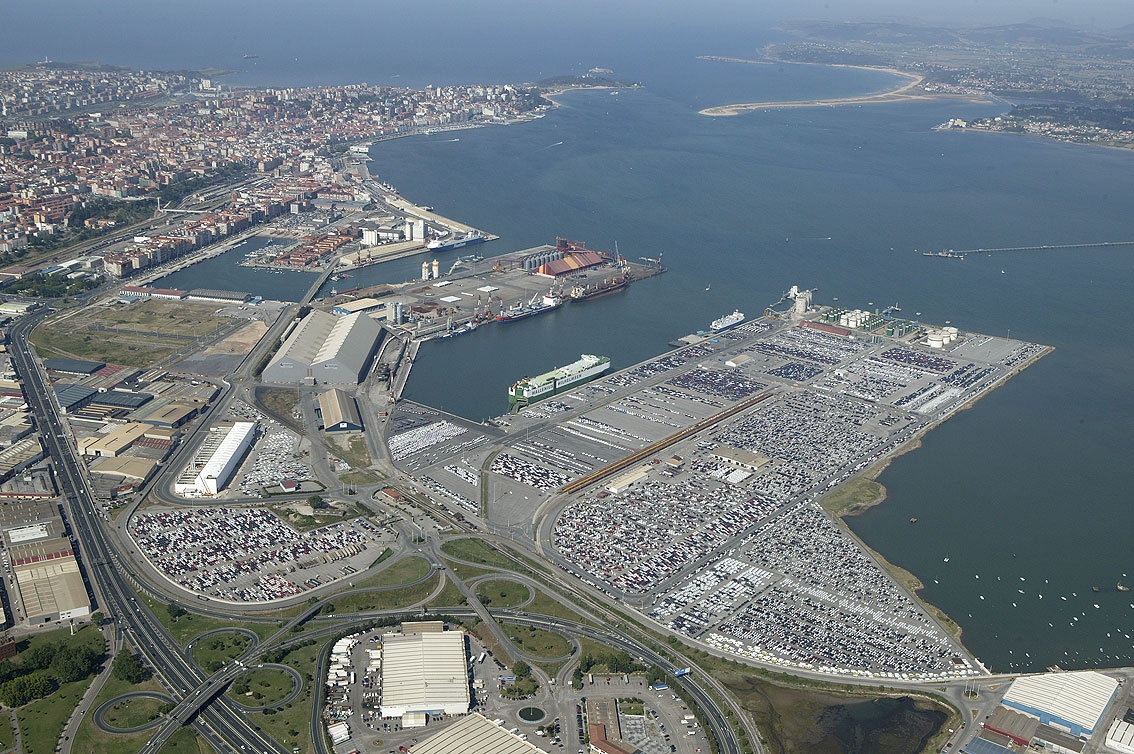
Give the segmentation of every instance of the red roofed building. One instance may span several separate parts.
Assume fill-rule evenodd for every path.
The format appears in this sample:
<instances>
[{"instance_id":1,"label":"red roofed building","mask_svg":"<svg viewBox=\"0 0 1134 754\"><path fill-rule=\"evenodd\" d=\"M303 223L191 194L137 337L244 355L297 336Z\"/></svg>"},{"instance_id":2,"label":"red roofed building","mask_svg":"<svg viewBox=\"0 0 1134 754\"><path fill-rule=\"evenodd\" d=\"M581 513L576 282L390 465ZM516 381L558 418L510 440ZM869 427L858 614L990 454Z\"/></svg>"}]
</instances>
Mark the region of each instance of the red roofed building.
<instances>
[{"instance_id":1,"label":"red roofed building","mask_svg":"<svg viewBox=\"0 0 1134 754\"><path fill-rule=\"evenodd\" d=\"M544 263L537 268L536 273L548 277L558 277L573 272L598 266L607 262L609 258L599 252L589 251L572 252L566 253L563 258Z\"/></svg>"},{"instance_id":2,"label":"red roofed building","mask_svg":"<svg viewBox=\"0 0 1134 754\"><path fill-rule=\"evenodd\" d=\"M606 738L606 732L605 725L592 723L588 725L589 741L590 751L594 754L632 754L632 752L610 742Z\"/></svg>"}]
</instances>

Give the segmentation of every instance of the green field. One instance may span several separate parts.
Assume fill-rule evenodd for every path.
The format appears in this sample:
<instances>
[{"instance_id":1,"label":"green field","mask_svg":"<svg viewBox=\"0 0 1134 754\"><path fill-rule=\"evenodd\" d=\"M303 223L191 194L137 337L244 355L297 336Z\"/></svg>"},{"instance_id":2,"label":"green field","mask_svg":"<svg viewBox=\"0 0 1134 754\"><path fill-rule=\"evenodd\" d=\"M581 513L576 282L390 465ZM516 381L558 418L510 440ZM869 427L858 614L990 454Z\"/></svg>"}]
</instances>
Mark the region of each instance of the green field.
<instances>
[{"instance_id":1,"label":"green field","mask_svg":"<svg viewBox=\"0 0 1134 754\"><path fill-rule=\"evenodd\" d=\"M848 481L833 492L821 498L819 502L824 509L837 516L854 515L879 502L885 496L885 489L879 482L860 476Z\"/></svg>"},{"instance_id":2,"label":"green field","mask_svg":"<svg viewBox=\"0 0 1134 754\"><path fill-rule=\"evenodd\" d=\"M214 316L216 305L147 299L129 304L96 305L73 311L68 311L48 320L33 331L31 341L40 357L61 356L96 360L136 367L148 367L191 345L192 341L167 336L174 335L201 337L215 333L233 323L232 318Z\"/></svg>"},{"instance_id":3,"label":"green field","mask_svg":"<svg viewBox=\"0 0 1134 754\"><path fill-rule=\"evenodd\" d=\"M493 579L479 583L475 588L482 605L500 608L518 607L530 598L532 593L526 585L514 581L503 579Z\"/></svg>"},{"instance_id":4,"label":"green field","mask_svg":"<svg viewBox=\"0 0 1134 754\"><path fill-rule=\"evenodd\" d=\"M324 608L327 614L345 615L351 613L403 608L413 605L425 599L436 589L439 583L440 575L435 573L432 577L418 584L392 589L333 597L331 603L332 609Z\"/></svg>"},{"instance_id":5,"label":"green field","mask_svg":"<svg viewBox=\"0 0 1134 754\"><path fill-rule=\"evenodd\" d=\"M3 715L3 721L0 721L0 751L7 751L15 746L15 731L10 721L10 716Z\"/></svg>"},{"instance_id":6,"label":"green field","mask_svg":"<svg viewBox=\"0 0 1134 754\"><path fill-rule=\"evenodd\" d=\"M381 586L395 586L409 583L425 577L430 571L431 567L429 561L419 556L411 556L404 558L376 573L354 583L356 588L363 588Z\"/></svg>"},{"instance_id":7,"label":"green field","mask_svg":"<svg viewBox=\"0 0 1134 754\"><path fill-rule=\"evenodd\" d=\"M289 675L277 669L269 668L256 668L237 678L233 683L228 692L229 697L241 704L251 707L259 707L275 704L286 698L294 690L294 681ZM245 684L249 689L245 692L241 691Z\"/></svg>"},{"instance_id":8,"label":"green field","mask_svg":"<svg viewBox=\"0 0 1134 754\"><path fill-rule=\"evenodd\" d=\"M543 591L537 591L534 598L525 608L525 612L541 615L545 615L588 624L593 623L567 606L563 598L554 597Z\"/></svg>"},{"instance_id":9,"label":"green field","mask_svg":"<svg viewBox=\"0 0 1134 754\"><path fill-rule=\"evenodd\" d=\"M298 747L302 754L315 754L310 729L311 720L312 690L316 682L312 674L321 644L317 644L299 648L289 654L281 662L298 670L304 679L303 689L298 697L277 711L271 711L248 713L249 721L259 726L273 738L288 749Z\"/></svg>"},{"instance_id":10,"label":"green field","mask_svg":"<svg viewBox=\"0 0 1134 754\"><path fill-rule=\"evenodd\" d=\"M172 706L158 699L136 697L123 700L106 711L103 718L105 723L113 727L124 729L129 729L141 726L159 718Z\"/></svg>"},{"instance_id":11,"label":"green field","mask_svg":"<svg viewBox=\"0 0 1134 754\"><path fill-rule=\"evenodd\" d=\"M216 754L215 749L191 727L184 727L172 736L160 750L158 754Z\"/></svg>"},{"instance_id":12,"label":"green field","mask_svg":"<svg viewBox=\"0 0 1134 754\"><path fill-rule=\"evenodd\" d=\"M192 652L194 662L203 670L210 674L214 673L243 653L251 646L251 638L243 634L235 632L228 632L210 636L201 640L194 645Z\"/></svg>"},{"instance_id":13,"label":"green field","mask_svg":"<svg viewBox=\"0 0 1134 754\"><path fill-rule=\"evenodd\" d=\"M465 606L468 604L464 596L451 578L448 578L445 586L439 594L429 603L428 607L452 607Z\"/></svg>"},{"instance_id":14,"label":"green field","mask_svg":"<svg viewBox=\"0 0 1134 754\"><path fill-rule=\"evenodd\" d=\"M471 566L445 559L445 563L456 576L462 580L467 582L480 576L497 573L497 571L482 568L475 566Z\"/></svg>"},{"instance_id":15,"label":"green field","mask_svg":"<svg viewBox=\"0 0 1134 754\"><path fill-rule=\"evenodd\" d=\"M512 569L517 565L502 553L479 540L466 538L446 541L441 546L442 552L454 558L497 568Z\"/></svg>"},{"instance_id":16,"label":"green field","mask_svg":"<svg viewBox=\"0 0 1134 754\"><path fill-rule=\"evenodd\" d=\"M166 604L155 600L145 593L139 593L139 598L143 600L160 622L180 645L184 646L191 640L202 633L216 629L229 628L236 626L248 628L264 639L280 628L279 624L273 623L251 622L246 624L202 616L190 612L175 619L169 615Z\"/></svg>"},{"instance_id":17,"label":"green field","mask_svg":"<svg viewBox=\"0 0 1134 754\"><path fill-rule=\"evenodd\" d=\"M559 633L507 623L501 623L501 628L510 639L513 646L534 657L545 659L553 659L567 655L571 652L572 646L568 639Z\"/></svg>"},{"instance_id":18,"label":"green field","mask_svg":"<svg viewBox=\"0 0 1134 754\"><path fill-rule=\"evenodd\" d=\"M17 710L17 720L21 732L24 754L51 754L54 750L67 721L94 678L88 678L83 680L63 684L51 695L23 706Z\"/></svg>"},{"instance_id":19,"label":"green field","mask_svg":"<svg viewBox=\"0 0 1134 754\"><path fill-rule=\"evenodd\" d=\"M129 735L113 734L101 731L93 722L93 715L88 713L84 718L73 740L72 754L133 754L138 751L153 731L146 731ZM156 680L151 678L139 684L134 684L111 675L96 696L90 708L90 713L107 701L127 692L138 691L164 691Z\"/></svg>"}]
</instances>

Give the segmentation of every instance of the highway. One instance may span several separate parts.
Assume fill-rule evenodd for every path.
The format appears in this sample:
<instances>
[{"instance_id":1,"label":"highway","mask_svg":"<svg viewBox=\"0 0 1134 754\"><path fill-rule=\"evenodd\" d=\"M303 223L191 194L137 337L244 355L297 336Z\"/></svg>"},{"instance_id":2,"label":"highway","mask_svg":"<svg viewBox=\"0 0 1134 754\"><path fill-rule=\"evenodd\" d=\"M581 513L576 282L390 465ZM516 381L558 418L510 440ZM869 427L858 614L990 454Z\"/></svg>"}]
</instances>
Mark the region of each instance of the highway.
<instances>
[{"instance_id":1,"label":"highway","mask_svg":"<svg viewBox=\"0 0 1134 754\"><path fill-rule=\"evenodd\" d=\"M61 494L66 500L72 527L88 576L102 598L102 608L129 636L133 644L142 652L173 695L186 694L204 684L206 679L144 603L139 602L125 579L116 554L101 527L84 469L67 439L51 390L27 343L28 332L48 314L41 312L21 318L10 330L12 344L10 355L24 383L26 397L48 451L54 460ZM217 699L202 710L200 717L205 735L220 752L286 752L282 747L265 737L223 699ZM155 754L175 730L163 727L141 750L141 754Z\"/></svg>"}]
</instances>

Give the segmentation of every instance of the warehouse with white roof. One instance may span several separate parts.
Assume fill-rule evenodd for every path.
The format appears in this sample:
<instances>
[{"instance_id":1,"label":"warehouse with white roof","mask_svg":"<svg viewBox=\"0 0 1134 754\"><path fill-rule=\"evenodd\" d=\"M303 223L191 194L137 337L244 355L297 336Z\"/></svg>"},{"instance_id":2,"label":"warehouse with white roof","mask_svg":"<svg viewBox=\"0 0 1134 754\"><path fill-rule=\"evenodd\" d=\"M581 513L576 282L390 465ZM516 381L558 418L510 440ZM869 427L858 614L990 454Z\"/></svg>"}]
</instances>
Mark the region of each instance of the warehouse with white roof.
<instances>
[{"instance_id":1,"label":"warehouse with white roof","mask_svg":"<svg viewBox=\"0 0 1134 754\"><path fill-rule=\"evenodd\" d=\"M381 716L402 718L402 727L418 727L426 725L426 715L464 715L469 712L470 698L465 634L459 630L445 631L441 622L426 622L404 627L405 633L388 633L383 635L381 668L382 686Z\"/></svg>"},{"instance_id":2,"label":"warehouse with white roof","mask_svg":"<svg viewBox=\"0 0 1134 754\"><path fill-rule=\"evenodd\" d=\"M215 495L227 485L254 440L257 426L257 422L236 422L230 425L211 426L209 433L187 468L179 475L174 485L174 493L181 495Z\"/></svg>"},{"instance_id":3,"label":"warehouse with white roof","mask_svg":"<svg viewBox=\"0 0 1134 754\"><path fill-rule=\"evenodd\" d=\"M349 385L359 384L364 377L382 333L382 326L363 312L337 317L330 313L313 310L297 324L265 368L262 375L264 381L280 383L297 383L310 382Z\"/></svg>"},{"instance_id":4,"label":"warehouse with white roof","mask_svg":"<svg viewBox=\"0 0 1134 754\"><path fill-rule=\"evenodd\" d=\"M409 751L413 754L544 754L543 751L477 713L473 713L454 723L438 733L411 747Z\"/></svg>"},{"instance_id":5,"label":"warehouse with white roof","mask_svg":"<svg viewBox=\"0 0 1134 754\"><path fill-rule=\"evenodd\" d=\"M1092 671L1081 671L1021 677L1014 680L1002 701L1003 705L1039 720L1043 723L1080 737L1088 737L1093 734L1119 687L1118 681L1100 673Z\"/></svg>"}]
</instances>

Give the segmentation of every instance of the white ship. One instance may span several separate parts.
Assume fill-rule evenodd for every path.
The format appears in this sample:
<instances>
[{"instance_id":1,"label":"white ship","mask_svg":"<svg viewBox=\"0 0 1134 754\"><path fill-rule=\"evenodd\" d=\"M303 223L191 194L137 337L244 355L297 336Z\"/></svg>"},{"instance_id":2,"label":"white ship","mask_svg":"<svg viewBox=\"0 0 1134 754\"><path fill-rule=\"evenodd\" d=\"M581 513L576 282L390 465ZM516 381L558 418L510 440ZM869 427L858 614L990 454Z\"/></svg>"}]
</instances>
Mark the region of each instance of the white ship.
<instances>
[{"instance_id":1,"label":"white ship","mask_svg":"<svg viewBox=\"0 0 1134 754\"><path fill-rule=\"evenodd\" d=\"M738 310L734 310L732 314L714 320L711 324L710 328L712 332L717 333L727 330L741 323L745 320L745 315Z\"/></svg>"},{"instance_id":2,"label":"white ship","mask_svg":"<svg viewBox=\"0 0 1134 754\"><path fill-rule=\"evenodd\" d=\"M570 388L588 381L606 372L611 364L608 357L583 354L578 361L535 377L522 379L509 388L509 401L512 407L523 406L564 391Z\"/></svg>"}]
</instances>

